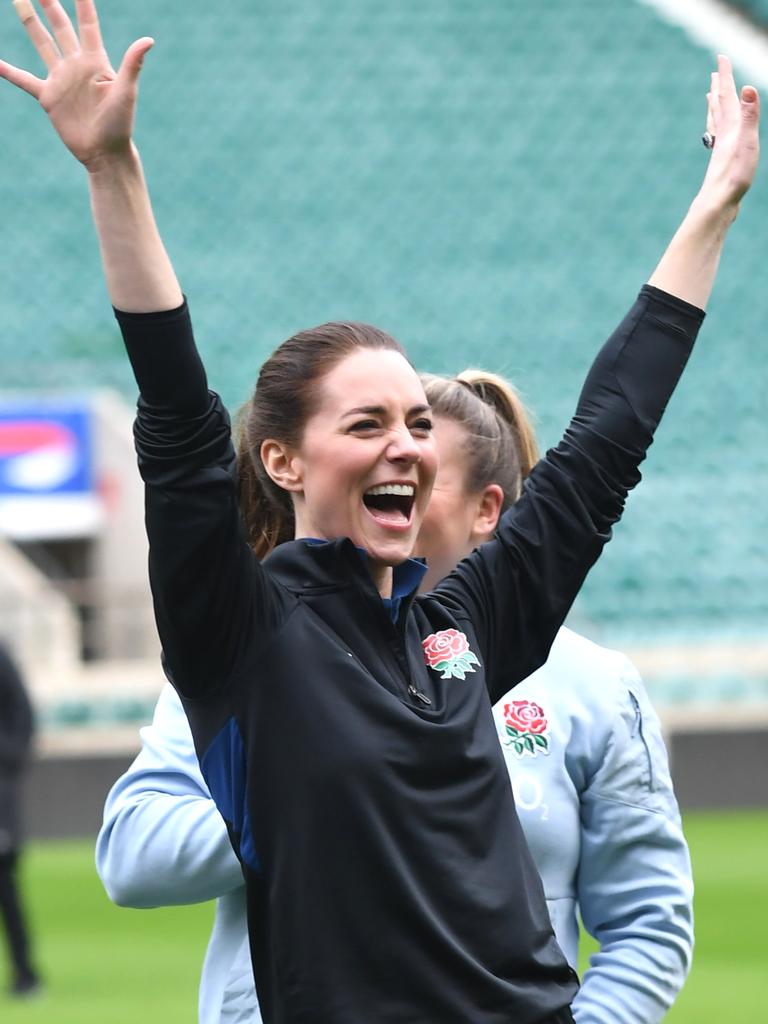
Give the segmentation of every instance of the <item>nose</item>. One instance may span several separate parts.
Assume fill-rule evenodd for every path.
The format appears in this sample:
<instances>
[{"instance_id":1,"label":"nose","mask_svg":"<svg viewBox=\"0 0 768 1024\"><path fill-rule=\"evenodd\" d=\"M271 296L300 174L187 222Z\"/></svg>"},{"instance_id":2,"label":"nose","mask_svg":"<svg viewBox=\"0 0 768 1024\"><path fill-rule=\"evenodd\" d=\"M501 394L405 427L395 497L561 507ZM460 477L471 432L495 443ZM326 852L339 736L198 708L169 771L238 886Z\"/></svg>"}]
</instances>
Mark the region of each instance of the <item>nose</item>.
<instances>
[{"instance_id":1,"label":"nose","mask_svg":"<svg viewBox=\"0 0 768 1024\"><path fill-rule=\"evenodd\" d=\"M411 465L421 460L421 449L407 426L404 424L394 431L386 452L387 458L393 462L399 462Z\"/></svg>"}]
</instances>

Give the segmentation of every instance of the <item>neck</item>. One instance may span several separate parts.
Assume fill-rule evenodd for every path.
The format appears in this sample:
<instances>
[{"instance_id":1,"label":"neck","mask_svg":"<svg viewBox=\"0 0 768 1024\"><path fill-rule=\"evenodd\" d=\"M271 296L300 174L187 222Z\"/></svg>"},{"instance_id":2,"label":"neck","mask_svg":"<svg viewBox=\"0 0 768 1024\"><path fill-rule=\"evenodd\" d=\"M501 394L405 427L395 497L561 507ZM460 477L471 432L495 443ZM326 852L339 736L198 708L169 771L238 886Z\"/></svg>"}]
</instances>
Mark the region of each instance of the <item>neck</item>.
<instances>
[{"instance_id":1,"label":"neck","mask_svg":"<svg viewBox=\"0 0 768 1024\"><path fill-rule=\"evenodd\" d=\"M369 559L368 562L368 568L374 584L382 598L390 598L392 595L393 581L393 570L391 566L385 565L380 563L376 563Z\"/></svg>"},{"instance_id":2,"label":"neck","mask_svg":"<svg viewBox=\"0 0 768 1024\"><path fill-rule=\"evenodd\" d=\"M369 557L366 560L368 571L374 585L382 598L391 598L393 587L393 568L385 563L375 561ZM303 529L297 521L297 527L294 534L296 541L305 538L314 538L320 540L328 540L320 535L318 531L314 531L310 529Z\"/></svg>"}]
</instances>

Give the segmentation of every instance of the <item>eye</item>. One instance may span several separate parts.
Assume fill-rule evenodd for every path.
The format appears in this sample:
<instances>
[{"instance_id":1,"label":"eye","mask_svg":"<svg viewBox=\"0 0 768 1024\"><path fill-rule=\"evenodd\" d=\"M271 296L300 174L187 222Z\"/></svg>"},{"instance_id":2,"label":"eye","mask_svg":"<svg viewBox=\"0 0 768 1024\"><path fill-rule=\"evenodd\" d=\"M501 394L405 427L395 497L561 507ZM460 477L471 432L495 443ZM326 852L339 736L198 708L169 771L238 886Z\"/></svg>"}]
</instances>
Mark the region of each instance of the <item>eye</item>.
<instances>
[{"instance_id":1,"label":"eye","mask_svg":"<svg viewBox=\"0 0 768 1024\"><path fill-rule=\"evenodd\" d=\"M429 434L433 428L433 423L430 418L423 417L414 421L411 425L411 429L412 431L424 434Z\"/></svg>"},{"instance_id":2,"label":"eye","mask_svg":"<svg viewBox=\"0 0 768 1024\"><path fill-rule=\"evenodd\" d=\"M369 432L378 428L379 425L377 421L372 419L364 419L366 420L361 420L354 423L349 428L350 432Z\"/></svg>"}]
</instances>

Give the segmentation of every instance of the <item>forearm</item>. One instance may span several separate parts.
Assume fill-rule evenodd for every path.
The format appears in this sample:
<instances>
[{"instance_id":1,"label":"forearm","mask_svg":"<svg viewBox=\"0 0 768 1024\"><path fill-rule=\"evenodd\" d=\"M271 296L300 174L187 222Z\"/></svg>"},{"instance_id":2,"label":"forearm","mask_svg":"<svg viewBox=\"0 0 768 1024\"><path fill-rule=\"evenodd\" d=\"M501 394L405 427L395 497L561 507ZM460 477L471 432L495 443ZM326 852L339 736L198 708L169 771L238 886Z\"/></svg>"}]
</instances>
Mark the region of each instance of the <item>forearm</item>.
<instances>
[{"instance_id":1,"label":"forearm","mask_svg":"<svg viewBox=\"0 0 768 1024\"><path fill-rule=\"evenodd\" d=\"M737 207L733 205L714 204L704 193L700 193L693 202L687 214L651 277L648 283L701 309L705 308L711 293L728 229L736 217Z\"/></svg>"},{"instance_id":2,"label":"forearm","mask_svg":"<svg viewBox=\"0 0 768 1024\"><path fill-rule=\"evenodd\" d=\"M575 998L572 1009L576 1024L659 1024L669 1010L685 980L690 963L690 947L686 945L686 934L659 935L656 922L650 921L643 935L643 921L635 920L636 932L606 944L590 958L590 967Z\"/></svg>"},{"instance_id":3,"label":"forearm","mask_svg":"<svg viewBox=\"0 0 768 1024\"><path fill-rule=\"evenodd\" d=\"M675 296L646 286L642 289L637 301L597 355L587 376L568 435L579 447L588 452L617 480L621 480L625 487L634 486L637 467L644 457L670 398L687 363L704 316L700 309Z\"/></svg>"},{"instance_id":4,"label":"forearm","mask_svg":"<svg viewBox=\"0 0 768 1024\"><path fill-rule=\"evenodd\" d=\"M168 310L178 308L183 300L182 292L156 225L138 151L132 145L128 153L111 159L105 159L89 169L89 184L94 221L99 241L108 292L113 306L123 311L136 313Z\"/></svg>"},{"instance_id":5,"label":"forearm","mask_svg":"<svg viewBox=\"0 0 768 1024\"><path fill-rule=\"evenodd\" d=\"M97 869L110 898L119 905L140 908L201 902L219 897L243 885L242 874L221 817L211 799L182 792L189 784L186 778L171 773L145 779L143 791L141 777L131 784L130 779L118 784L105 809L105 821L97 839L96 854ZM168 791L151 791L150 785L167 787Z\"/></svg>"}]
</instances>

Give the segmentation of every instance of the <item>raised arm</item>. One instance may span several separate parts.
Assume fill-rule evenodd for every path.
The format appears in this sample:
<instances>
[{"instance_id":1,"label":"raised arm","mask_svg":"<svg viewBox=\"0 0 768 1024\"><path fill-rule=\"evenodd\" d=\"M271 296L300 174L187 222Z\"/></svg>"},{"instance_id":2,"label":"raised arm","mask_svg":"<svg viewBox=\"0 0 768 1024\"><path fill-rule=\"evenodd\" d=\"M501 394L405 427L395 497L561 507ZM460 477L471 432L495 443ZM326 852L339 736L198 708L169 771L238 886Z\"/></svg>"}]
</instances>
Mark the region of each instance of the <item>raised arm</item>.
<instances>
[{"instance_id":1,"label":"raised arm","mask_svg":"<svg viewBox=\"0 0 768 1024\"><path fill-rule=\"evenodd\" d=\"M687 214L650 279L649 283L702 309L706 307L713 285L725 237L738 212L741 200L753 181L759 156L759 99L757 91L751 86L743 86L740 97L737 92L730 61L721 54L718 58L718 71L712 74L711 89L707 95L708 105L707 130L715 141L702 185Z\"/></svg>"},{"instance_id":2,"label":"raised arm","mask_svg":"<svg viewBox=\"0 0 768 1024\"><path fill-rule=\"evenodd\" d=\"M253 616L263 611L260 636L264 637L274 592L252 557L243 532L238 501L237 469L228 417L218 397L209 392L183 296L155 224L137 150L132 135L141 65L154 40L142 37L130 46L116 72L104 50L94 0L77 0L77 28L72 23L58 0L40 0L50 32L28 0L14 0L16 9L48 73L46 79L0 62L0 75L40 101L62 142L86 168L107 283L140 391L135 436L140 470L147 486L146 520L150 543L150 579L167 674L182 693L196 696L222 688L253 627Z\"/></svg>"},{"instance_id":3,"label":"raised arm","mask_svg":"<svg viewBox=\"0 0 768 1024\"><path fill-rule=\"evenodd\" d=\"M137 39L127 50L117 72L113 69L103 44L94 0L76 0L77 29L58 0L40 0L50 31L40 18L30 0L14 0L14 6L48 73L43 79L0 60L0 75L38 100L63 143L86 169L108 290L113 306L131 313L174 309L182 304L181 290L155 224L138 152L132 140L139 77L144 57L153 44L152 38Z\"/></svg>"},{"instance_id":4,"label":"raised arm","mask_svg":"<svg viewBox=\"0 0 768 1024\"><path fill-rule=\"evenodd\" d=\"M501 518L497 538L474 552L437 588L436 595L478 626L478 641L486 666L486 676L493 702L546 660L550 646L587 574L620 519L629 490L640 480L639 468L688 359L704 315L725 236L754 177L757 163L759 104L755 90L746 86L739 102L727 59L720 57L717 100L710 99L710 125L717 137L705 178L688 213L640 297L597 356L589 372L573 418L559 445L547 453L527 478L520 501Z\"/></svg>"}]
</instances>

